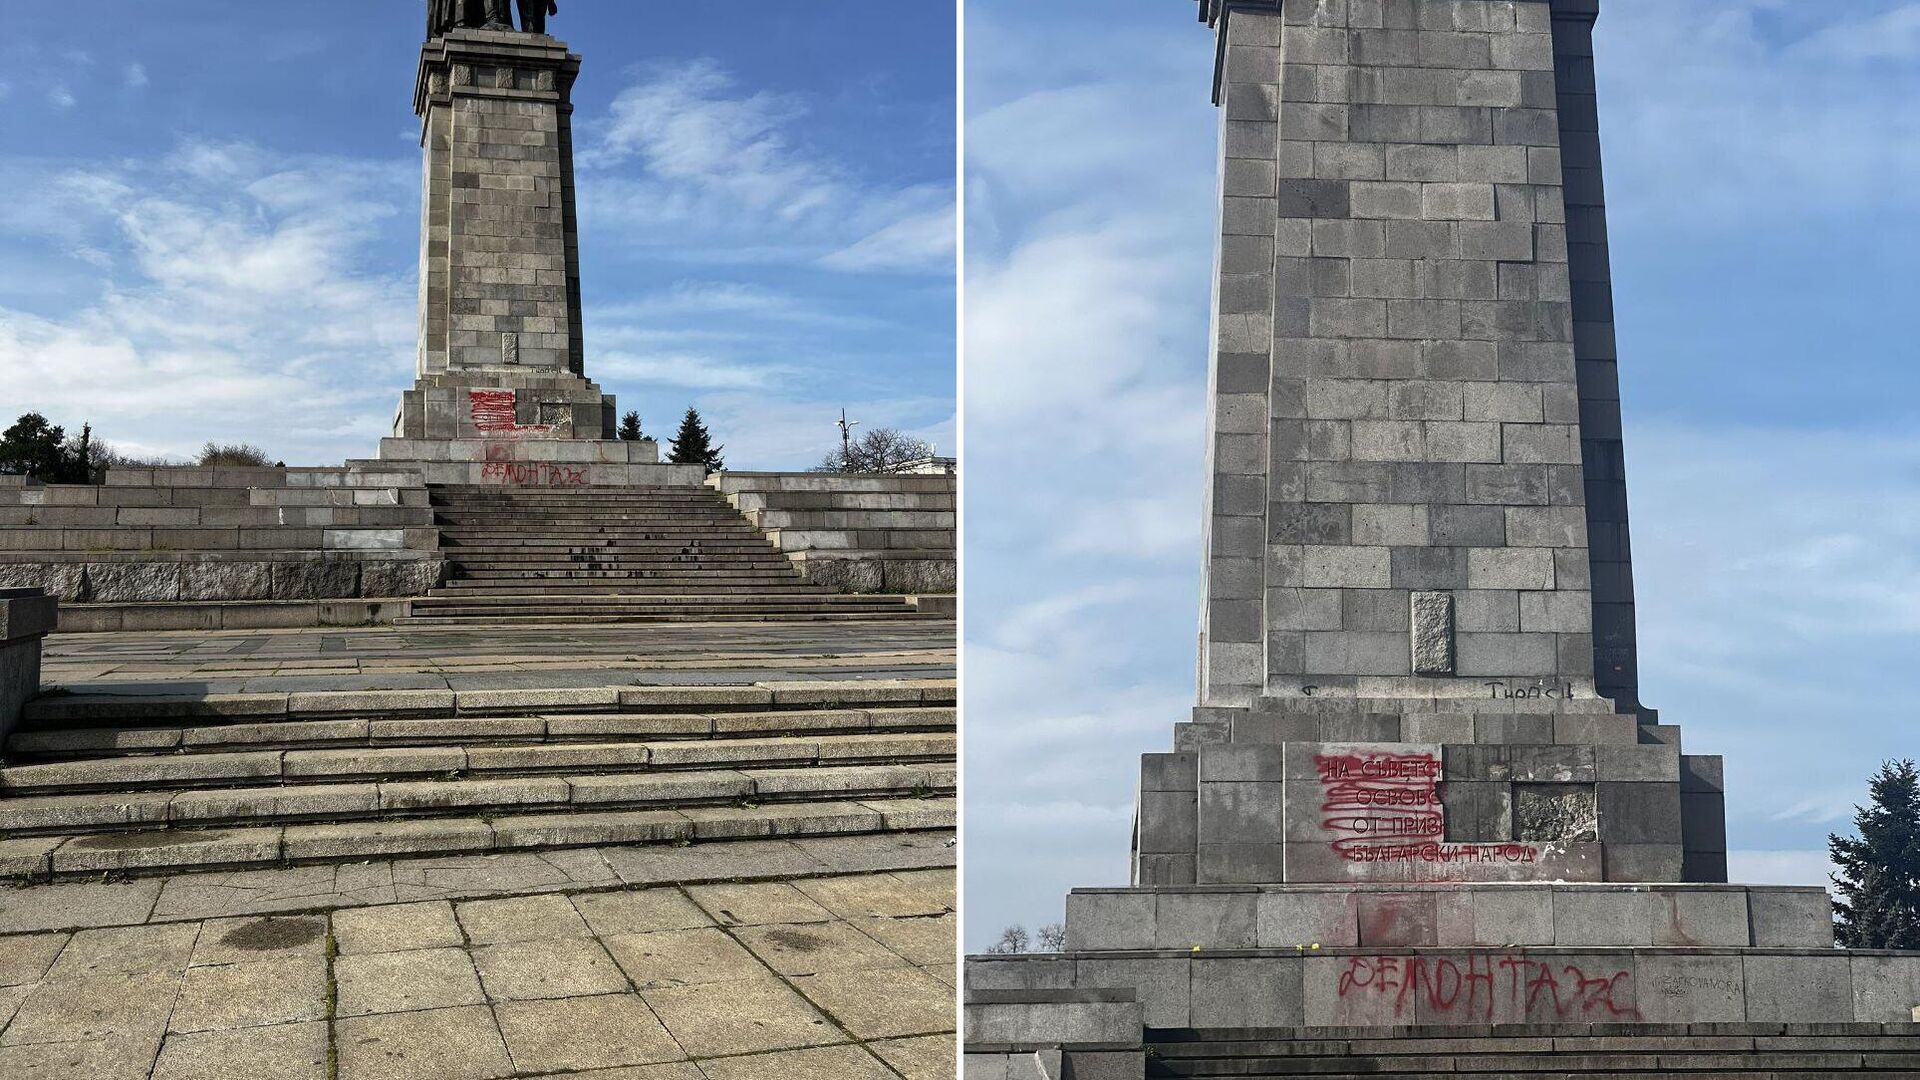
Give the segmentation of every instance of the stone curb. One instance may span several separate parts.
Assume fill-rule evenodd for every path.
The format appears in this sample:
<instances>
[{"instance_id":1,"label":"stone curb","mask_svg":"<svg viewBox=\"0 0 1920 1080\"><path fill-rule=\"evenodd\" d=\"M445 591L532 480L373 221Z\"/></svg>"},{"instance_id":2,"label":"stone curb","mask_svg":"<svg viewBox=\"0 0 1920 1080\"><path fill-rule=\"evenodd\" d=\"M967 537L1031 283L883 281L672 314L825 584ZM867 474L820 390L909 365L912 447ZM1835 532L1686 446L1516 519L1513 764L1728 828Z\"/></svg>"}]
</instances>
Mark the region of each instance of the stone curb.
<instances>
[{"instance_id":1,"label":"stone curb","mask_svg":"<svg viewBox=\"0 0 1920 1080\"><path fill-rule=\"evenodd\" d=\"M670 878L630 874L616 869L617 884L555 881L528 888L501 887L460 889L435 899L465 901L560 893L571 895L596 894L671 886L737 884L946 869L955 867L952 842L931 852L932 856L880 861L855 855L834 855L830 849L814 855L821 846L888 839L885 833L862 837L803 837L726 842L726 847L763 852L769 844L811 855L818 865L800 871L788 866L765 872L688 874L678 872ZM310 904L271 904L257 908L213 914L155 914L150 901L142 905L143 917L82 921L58 925L34 925L30 928L0 930L0 942L11 936L124 926L175 924L209 919L265 916L275 918L325 913L341 909L376 907L418 902L413 898L375 902L317 902ZM139 888L138 883L106 886L84 881L42 883L29 889L97 888ZM602 844L573 849L581 853L645 851L645 845ZM172 877L156 876L143 880L147 885L194 878L193 871ZM939 837L940 831L918 834L921 839ZM388 865L419 860L384 860ZM923 848L912 848L922 856L930 853Z\"/></svg>"},{"instance_id":2,"label":"stone curb","mask_svg":"<svg viewBox=\"0 0 1920 1080\"><path fill-rule=\"evenodd\" d=\"M957 799L945 796L919 800L886 798L792 802L754 811L728 807L504 815L495 820L446 818L338 822L195 830L197 842L152 849L86 846L91 835L30 837L0 842L0 877L43 883L107 874L139 876L206 870L244 870L382 858L480 855L633 844L682 844L736 840L897 834L953 830L957 823Z\"/></svg>"}]
</instances>

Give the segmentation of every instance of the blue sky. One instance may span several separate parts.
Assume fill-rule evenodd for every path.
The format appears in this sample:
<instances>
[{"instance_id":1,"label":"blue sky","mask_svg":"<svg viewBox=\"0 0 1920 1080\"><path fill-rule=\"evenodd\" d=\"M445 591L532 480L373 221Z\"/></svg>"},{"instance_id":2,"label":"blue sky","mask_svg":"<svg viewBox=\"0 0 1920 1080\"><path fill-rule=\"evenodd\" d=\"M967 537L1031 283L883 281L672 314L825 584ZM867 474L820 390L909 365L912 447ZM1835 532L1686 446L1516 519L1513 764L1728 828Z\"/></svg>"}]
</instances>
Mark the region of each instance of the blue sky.
<instances>
[{"instance_id":1,"label":"blue sky","mask_svg":"<svg viewBox=\"0 0 1920 1080\"><path fill-rule=\"evenodd\" d=\"M135 452L185 454L209 439L252 442L295 465L371 456L412 373L420 161L410 95L424 18L420 0L350 0L325 5L182 0L159 7L116 0L76 0L62 5L11 4L0 69L0 407L7 420L30 407ZM699 405L735 468L807 467L834 444L840 407L871 426L895 426L954 450L954 20L951 8L755 0L719 5L567 0L549 28L585 57L575 105L588 374L665 437L689 402Z\"/></svg>"},{"instance_id":2,"label":"blue sky","mask_svg":"<svg viewBox=\"0 0 1920 1080\"><path fill-rule=\"evenodd\" d=\"M1793 0L1606 0L1597 34L1646 702L1682 728L1690 751L1726 754L1736 880L1821 883L1826 832L1846 825L1869 772L1886 756L1915 753L1920 704L1905 687L1920 648L1920 353L1912 332L1920 243L1920 2L1871 0L1813 6ZM1123 884L1137 754L1163 749L1193 699L1216 114L1207 101L1212 41L1177 0L969 0L967 35L967 945L982 947L1006 924L1055 922L1070 886Z\"/></svg>"}]
</instances>

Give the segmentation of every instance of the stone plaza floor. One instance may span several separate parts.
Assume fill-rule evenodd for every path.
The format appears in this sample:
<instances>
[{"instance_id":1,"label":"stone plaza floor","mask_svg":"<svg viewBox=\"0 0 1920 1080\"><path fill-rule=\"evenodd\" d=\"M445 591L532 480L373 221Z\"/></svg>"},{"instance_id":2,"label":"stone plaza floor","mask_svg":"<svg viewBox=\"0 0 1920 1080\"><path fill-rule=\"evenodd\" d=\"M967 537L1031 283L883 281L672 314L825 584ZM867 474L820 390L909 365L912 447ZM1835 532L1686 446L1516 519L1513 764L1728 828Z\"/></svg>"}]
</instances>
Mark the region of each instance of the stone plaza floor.
<instances>
[{"instance_id":1,"label":"stone plaza floor","mask_svg":"<svg viewBox=\"0 0 1920 1080\"><path fill-rule=\"evenodd\" d=\"M594 1077L603 1080L746 1080L808 1078L935 1080L954 1077L954 871L932 868L706 884L628 887L606 852L561 852L579 868L601 864L597 884L470 899L428 898L432 884L373 886L381 902L294 914L173 919L135 896L163 897L174 881L61 885L84 911L78 890L129 889L119 925L0 936L0 1075L15 1080L270 1078L277 1080L477 1080L514 1077ZM323 867L331 888L338 870L374 880L432 881L432 866L416 862L382 867ZM780 852L737 843L729 863L781 866ZM246 894L243 883L202 882L193 888ZM334 895L324 890L278 903L313 906ZM823 846L810 857L824 870L834 862ZM481 877L468 873L467 889L486 894ZM0 911L21 893L0 893Z\"/></svg>"},{"instance_id":2,"label":"stone plaza floor","mask_svg":"<svg viewBox=\"0 0 1920 1080\"><path fill-rule=\"evenodd\" d=\"M869 621L581 625L572 627L424 629L387 626L240 631L167 631L53 635L44 640L43 682L75 693L147 693L431 689L740 683L783 679L952 678L955 670L955 624L949 619L898 619Z\"/></svg>"},{"instance_id":3,"label":"stone plaza floor","mask_svg":"<svg viewBox=\"0 0 1920 1080\"><path fill-rule=\"evenodd\" d=\"M920 827L881 832L495 851L491 853L342 858L321 864L83 877L0 888L0 1076L8 1080L490 1080L513 1077L596 1077L602 1080L949 1080L955 1070L955 843L951 829ZM56 634L46 638L43 681L61 701L137 709L213 696L406 690L574 694L610 687L711 687L951 680L956 670L952 620L885 620L458 629L372 627L289 630ZM280 739L270 717L246 729ZM205 717L136 723L222 723Z\"/></svg>"}]
</instances>

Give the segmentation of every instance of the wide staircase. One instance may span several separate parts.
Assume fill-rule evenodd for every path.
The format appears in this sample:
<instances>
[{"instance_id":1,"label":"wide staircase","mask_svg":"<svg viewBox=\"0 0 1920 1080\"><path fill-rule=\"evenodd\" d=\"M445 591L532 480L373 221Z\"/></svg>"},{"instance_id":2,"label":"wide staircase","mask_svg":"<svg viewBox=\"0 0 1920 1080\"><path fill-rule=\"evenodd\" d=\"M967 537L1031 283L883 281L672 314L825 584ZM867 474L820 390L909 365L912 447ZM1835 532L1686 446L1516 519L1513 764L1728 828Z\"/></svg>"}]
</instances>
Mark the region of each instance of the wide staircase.
<instances>
[{"instance_id":1,"label":"wide staircase","mask_svg":"<svg viewBox=\"0 0 1920 1080\"><path fill-rule=\"evenodd\" d=\"M844 595L806 581L783 554L716 491L702 487L539 489L435 486L430 494L442 551L448 562L448 583L414 602L401 625L482 625L560 623L863 619L912 616L916 611L900 596Z\"/></svg>"},{"instance_id":2,"label":"wide staircase","mask_svg":"<svg viewBox=\"0 0 1920 1080\"><path fill-rule=\"evenodd\" d=\"M1508 1025L1489 1028L1241 1030L1148 1030L1146 1077L1312 1077L1329 1080L1387 1077L1413 1078L1606 1077L1618 1078L1723 1077L1729 1080L1810 1080L1836 1076L1920 1077L1920 1024L1775 1024L1715 1023L1709 1024Z\"/></svg>"},{"instance_id":3,"label":"wide staircase","mask_svg":"<svg viewBox=\"0 0 1920 1080\"><path fill-rule=\"evenodd\" d=\"M26 724L9 739L0 773L0 878L147 873L603 845L943 830L954 828L955 712L951 680L607 689L601 704L585 691L400 691L249 695L211 706L157 699L52 696L30 704Z\"/></svg>"}]
</instances>

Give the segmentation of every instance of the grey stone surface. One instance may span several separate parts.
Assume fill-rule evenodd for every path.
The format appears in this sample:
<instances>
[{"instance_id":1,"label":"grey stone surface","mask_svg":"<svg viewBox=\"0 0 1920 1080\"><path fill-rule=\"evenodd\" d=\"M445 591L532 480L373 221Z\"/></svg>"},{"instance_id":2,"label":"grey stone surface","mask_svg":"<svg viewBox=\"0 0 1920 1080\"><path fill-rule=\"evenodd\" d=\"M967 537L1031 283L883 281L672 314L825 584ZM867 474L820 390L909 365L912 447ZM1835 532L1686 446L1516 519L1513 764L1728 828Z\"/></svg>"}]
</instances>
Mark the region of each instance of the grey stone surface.
<instances>
[{"instance_id":1,"label":"grey stone surface","mask_svg":"<svg viewBox=\"0 0 1920 1080\"><path fill-rule=\"evenodd\" d=\"M1753 944L1760 947L1793 948L1823 948L1833 946L1834 934L1830 901L1824 889L1810 888L1802 890L1780 890L1757 893L1750 897L1748 906Z\"/></svg>"},{"instance_id":2,"label":"grey stone surface","mask_svg":"<svg viewBox=\"0 0 1920 1080\"><path fill-rule=\"evenodd\" d=\"M1453 645L1453 598L1451 592L1415 592L1411 596L1412 669L1416 675L1449 675L1454 668Z\"/></svg>"},{"instance_id":3,"label":"grey stone surface","mask_svg":"<svg viewBox=\"0 0 1920 1080\"><path fill-rule=\"evenodd\" d=\"M164 602L180 599L182 573L180 566L169 563L93 563L88 565L89 599L97 603L130 602Z\"/></svg>"}]
</instances>

